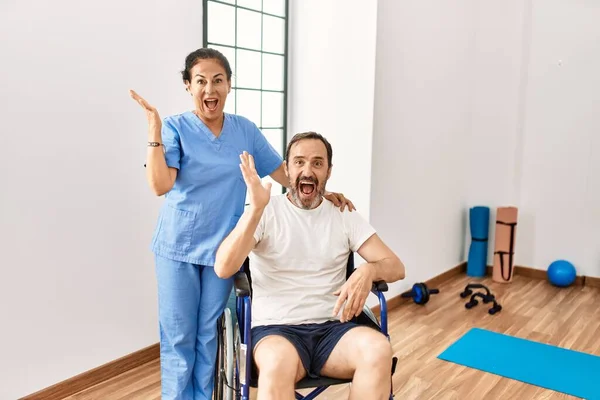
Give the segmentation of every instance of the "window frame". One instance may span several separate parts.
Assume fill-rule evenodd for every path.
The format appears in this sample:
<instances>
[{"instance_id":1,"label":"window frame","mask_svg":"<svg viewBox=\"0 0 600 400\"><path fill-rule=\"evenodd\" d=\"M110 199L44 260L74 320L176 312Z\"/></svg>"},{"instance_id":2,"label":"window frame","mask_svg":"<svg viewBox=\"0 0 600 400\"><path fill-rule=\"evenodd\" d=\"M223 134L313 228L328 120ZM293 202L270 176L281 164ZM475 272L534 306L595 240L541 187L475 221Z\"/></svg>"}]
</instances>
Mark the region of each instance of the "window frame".
<instances>
[{"instance_id":1,"label":"window frame","mask_svg":"<svg viewBox=\"0 0 600 400\"><path fill-rule=\"evenodd\" d=\"M289 0L282 0L285 5L285 16L276 15L238 5L238 1L234 0L233 4L219 0L203 0L203 47L208 47L212 45L230 48L236 51L236 57L232 70L236 74L237 66L237 49L261 53L261 80L260 89L235 86L232 85L232 90L236 90L236 95L234 101L234 113L237 113L238 90L246 90L259 91L261 94L261 103L260 105L261 121L251 121L256 123L261 132L265 129L281 129L282 137L282 144L281 153L284 158L288 139L288 73L289 51L289 43L288 39L289 31ZM234 45L212 42L208 42L208 27L209 21L208 10L208 6L210 2L233 7L235 10L235 41ZM238 27L237 14L238 9L261 13L261 49L259 50L237 46L237 31ZM263 15L279 18L284 20L284 47L283 54L270 52L263 50L263 37L264 33L263 20ZM283 90L272 90L264 89L262 79L263 59L262 54L271 54L283 56ZM282 127L262 126L263 105L262 94L265 92L283 93ZM261 0L261 10L263 9L264 2ZM282 193L285 193L285 187L282 187Z\"/></svg>"}]
</instances>

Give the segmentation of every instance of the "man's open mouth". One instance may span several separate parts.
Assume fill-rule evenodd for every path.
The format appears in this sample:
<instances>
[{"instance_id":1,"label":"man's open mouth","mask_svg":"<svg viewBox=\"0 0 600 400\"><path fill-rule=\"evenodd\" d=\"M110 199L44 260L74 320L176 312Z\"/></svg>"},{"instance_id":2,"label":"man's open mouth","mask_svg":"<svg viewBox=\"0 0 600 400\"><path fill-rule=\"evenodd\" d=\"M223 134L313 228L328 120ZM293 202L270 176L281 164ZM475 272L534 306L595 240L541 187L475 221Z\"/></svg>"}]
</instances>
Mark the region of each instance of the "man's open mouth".
<instances>
[{"instance_id":1,"label":"man's open mouth","mask_svg":"<svg viewBox=\"0 0 600 400\"><path fill-rule=\"evenodd\" d=\"M303 194L308 196L314 193L316 189L316 185L314 182L308 181L300 181L299 186L300 192Z\"/></svg>"}]
</instances>

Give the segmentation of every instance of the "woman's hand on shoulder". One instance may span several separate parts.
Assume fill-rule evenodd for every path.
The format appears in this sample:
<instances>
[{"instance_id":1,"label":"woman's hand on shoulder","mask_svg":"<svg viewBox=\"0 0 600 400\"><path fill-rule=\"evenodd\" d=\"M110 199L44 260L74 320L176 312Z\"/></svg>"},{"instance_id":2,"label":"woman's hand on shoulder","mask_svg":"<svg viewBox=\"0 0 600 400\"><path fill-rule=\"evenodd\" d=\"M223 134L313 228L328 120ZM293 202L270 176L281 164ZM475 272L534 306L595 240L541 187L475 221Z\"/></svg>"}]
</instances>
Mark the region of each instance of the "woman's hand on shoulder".
<instances>
[{"instance_id":1,"label":"woman's hand on shoulder","mask_svg":"<svg viewBox=\"0 0 600 400\"><path fill-rule=\"evenodd\" d=\"M344 211L346 206L350 212L356 209L351 200L346 198L342 193L337 193L333 192L325 191L324 196L327 200L331 201L334 205L340 207L340 211Z\"/></svg>"}]
</instances>

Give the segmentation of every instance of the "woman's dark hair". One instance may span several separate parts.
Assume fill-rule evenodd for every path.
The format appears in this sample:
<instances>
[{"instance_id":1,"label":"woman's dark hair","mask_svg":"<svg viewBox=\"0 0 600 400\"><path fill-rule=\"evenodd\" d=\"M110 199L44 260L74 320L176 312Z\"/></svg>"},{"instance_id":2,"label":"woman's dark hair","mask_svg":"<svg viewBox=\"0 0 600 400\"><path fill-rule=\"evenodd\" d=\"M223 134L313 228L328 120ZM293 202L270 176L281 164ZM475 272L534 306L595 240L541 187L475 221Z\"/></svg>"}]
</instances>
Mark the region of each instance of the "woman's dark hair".
<instances>
[{"instance_id":1,"label":"woman's dark hair","mask_svg":"<svg viewBox=\"0 0 600 400\"><path fill-rule=\"evenodd\" d=\"M225 56L222 53L215 49L209 48L201 48L194 51L187 56L185 60L185 69L181 72L184 83L187 81L191 81L190 71L199 60L204 59L213 59L217 60L226 71L227 79L229 81L231 80L232 72L229 62Z\"/></svg>"},{"instance_id":2,"label":"woman's dark hair","mask_svg":"<svg viewBox=\"0 0 600 400\"><path fill-rule=\"evenodd\" d=\"M286 164L289 163L289 156L291 148L294 144L302 140L307 139L314 139L322 141L326 148L327 154L328 164L328 168L332 168L332 147L328 140L320 134L312 131L308 131L310 132L306 132L295 134L287 146L285 160L286 158Z\"/></svg>"}]
</instances>

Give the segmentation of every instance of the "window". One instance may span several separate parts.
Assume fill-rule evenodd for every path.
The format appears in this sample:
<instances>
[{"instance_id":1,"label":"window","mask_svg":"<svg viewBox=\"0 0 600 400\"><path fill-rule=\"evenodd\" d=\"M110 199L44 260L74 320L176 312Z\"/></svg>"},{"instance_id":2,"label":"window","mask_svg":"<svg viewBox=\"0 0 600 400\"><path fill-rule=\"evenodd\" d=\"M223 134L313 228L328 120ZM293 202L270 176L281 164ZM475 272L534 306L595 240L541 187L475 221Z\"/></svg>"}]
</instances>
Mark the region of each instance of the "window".
<instances>
[{"instance_id":1,"label":"window","mask_svg":"<svg viewBox=\"0 0 600 400\"><path fill-rule=\"evenodd\" d=\"M220 51L228 58L233 71L231 92L226 105L225 112L239 114L254 122L273 146L283 157L287 140L287 64L288 0L204 0L203 8L203 45ZM282 193L284 188L267 177L273 184L271 193Z\"/></svg>"}]
</instances>

